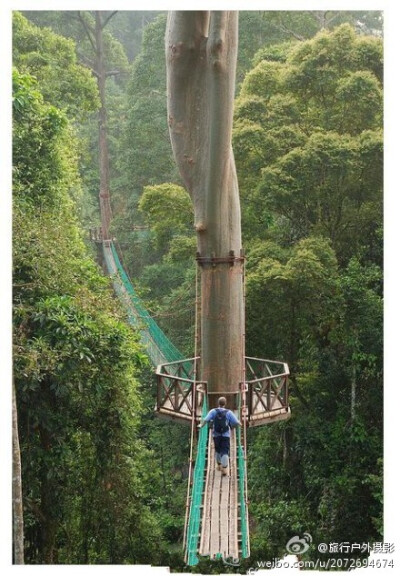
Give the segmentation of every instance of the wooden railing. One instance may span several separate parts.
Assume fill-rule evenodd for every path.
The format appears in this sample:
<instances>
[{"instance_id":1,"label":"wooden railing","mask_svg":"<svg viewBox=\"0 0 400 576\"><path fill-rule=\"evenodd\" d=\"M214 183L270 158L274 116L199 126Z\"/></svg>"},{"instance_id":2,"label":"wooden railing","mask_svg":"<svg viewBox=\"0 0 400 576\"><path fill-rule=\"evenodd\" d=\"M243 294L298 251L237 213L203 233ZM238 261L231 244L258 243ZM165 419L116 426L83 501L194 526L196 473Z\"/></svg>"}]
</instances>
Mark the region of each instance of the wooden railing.
<instances>
[{"instance_id":1,"label":"wooden railing","mask_svg":"<svg viewBox=\"0 0 400 576\"><path fill-rule=\"evenodd\" d=\"M202 404L203 397L207 392L207 387L205 382L195 380L194 376L195 372L195 364L200 358L192 358L159 365L156 370L157 382L157 398L156 411L161 416L168 417L172 419L180 419L190 423L194 411L195 417L199 417Z\"/></svg>"},{"instance_id":2,"label":"wooden railing","mask_svg":"<svg viewBox=\"0 0 400 576\"><path fill-rule=\"evenodd\" d=\"M289 398L289 369L287 363L257 358L246 357L246 377L247 399L248 421L250 426L260 425L272 421L285 419L290 417Z\"/></svg>"},{"instance_id":3,"label":"wooden railing","mask_svg":"<svg viewBox=\"0 0 400 576\"><path fill-rule=\"evenodd\" d=\"M279 420L290 418L289 397L289 369L287 363L257 358L246 357L246 379L245 383L246 401L244 420L251 426L256 426ZM194 365L200 358L192 358L159 365L156 372L157 378L157 400L156 411L159 415L173 419L180 419L190 424L194 410L195 418L199 418L204 394L213 394L207 391L207 383L203 381L195 381L194 375L197 371ZM238 392L234 395L237 401L241 385L238 383ZM214 392L219 395L223 392ZM237 403L234 399L235 409Z\"/></svg>"},{"instance_id":4,"label":"wooden railing","mask_svg":"<svg viewBox=\"0 0 400 576\"><path fill-rule=\"evenodd\" d=\"M90 240L94 242L102 242L103 240L101 227L94 227L89 229Z\"/></svg>"}]
</instances>

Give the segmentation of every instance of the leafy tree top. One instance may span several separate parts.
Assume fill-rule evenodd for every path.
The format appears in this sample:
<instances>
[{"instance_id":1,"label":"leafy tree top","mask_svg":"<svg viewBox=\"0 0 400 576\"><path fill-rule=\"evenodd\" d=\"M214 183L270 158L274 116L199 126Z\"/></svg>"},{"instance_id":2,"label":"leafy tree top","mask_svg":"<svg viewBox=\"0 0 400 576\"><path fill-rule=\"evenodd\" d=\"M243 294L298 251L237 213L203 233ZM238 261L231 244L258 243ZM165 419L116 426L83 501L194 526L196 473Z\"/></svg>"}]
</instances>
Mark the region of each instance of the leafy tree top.
<instances>
[{"instance_id":1,"label":"leafy tree top","mask_svg":"<svg viewBox=\"0 0 400 576\"><path fill-rule=\"evenodd\" d=\"M382 39L372 36L359 36L349 24L344 24L331 31L322 31L312 39L267 49L257 57L255 67L246 75L236 105L235 115L234 146L243 201L244 230L258 231L262 238L273 222L280 222L278 236L291 243L312 233L329 237L333 242L340 262L347 259L353 249L365 251L368 244L374 244L381 207L382 177Z\"/></svg>"},{"instance_id":2,"label":"leafy tree top","mask_svg":"<svg viewBox=\"0 0 400 576\"><path fill-rule=\"evenodd\" d=\"M36 78L39 84L41 93L46 101L66 111L69 118L79 122L90 112L96 110L99 104L97 85L95 79L87 68L78 63L76 54L74 41L54 33L50 28L40 28L30 22L20 12L15 12L13 16L13 63L22 72L28 72Z\"/></svg>"}]
</instances>

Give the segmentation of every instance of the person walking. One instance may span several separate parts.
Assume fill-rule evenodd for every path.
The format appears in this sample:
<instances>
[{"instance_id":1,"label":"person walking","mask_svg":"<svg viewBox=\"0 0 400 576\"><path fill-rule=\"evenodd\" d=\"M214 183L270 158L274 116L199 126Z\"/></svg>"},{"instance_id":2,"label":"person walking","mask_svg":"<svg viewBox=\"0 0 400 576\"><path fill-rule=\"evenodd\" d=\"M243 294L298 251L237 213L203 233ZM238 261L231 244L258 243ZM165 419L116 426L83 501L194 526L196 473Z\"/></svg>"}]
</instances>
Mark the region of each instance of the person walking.
<instances>
[{"instance_id":1,"label":"person walking","mask_svg":"<svg viewBox=\"0 0 400 576\"><path fill-rule=\"evenodd\" d=\"M226 408L226 398L221 396L218 400L218 408L211 409L207 415L202 421L199 426L200 429L209 422L213 422L213 436L215 451L217 470L221 471L223 476L227 476L230 450L230 429L240 426L240 422L232 411Z\"/></svg>"}]
</instances>

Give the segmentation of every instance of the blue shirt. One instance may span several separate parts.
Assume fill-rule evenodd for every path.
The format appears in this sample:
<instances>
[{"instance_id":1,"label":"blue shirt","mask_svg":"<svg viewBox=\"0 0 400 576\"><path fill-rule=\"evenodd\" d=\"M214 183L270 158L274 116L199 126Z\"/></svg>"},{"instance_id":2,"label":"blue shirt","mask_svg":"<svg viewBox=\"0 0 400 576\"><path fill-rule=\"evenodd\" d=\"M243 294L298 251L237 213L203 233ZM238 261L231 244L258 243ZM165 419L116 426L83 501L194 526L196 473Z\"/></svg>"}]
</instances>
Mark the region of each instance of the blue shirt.
<instances>
[{"instance_id":1,"label":"blue shirt","mask_svg":"<svg viewBox=\"0 0 400 576\"><path fill-rule=\"evenodd\" d=\"M219 434L213 433L213 436L217 436L230 437L230 427L232 427L236 426L240 424L239 421L235 415L231 410L226 410L226 417L228 421L229 426L228 431L224 432L225 433ZM216 415L216 410L218 409L211 409L207 415L204 420L206 422L212 421L215 419Z\"/></svg>"}]
</instances>

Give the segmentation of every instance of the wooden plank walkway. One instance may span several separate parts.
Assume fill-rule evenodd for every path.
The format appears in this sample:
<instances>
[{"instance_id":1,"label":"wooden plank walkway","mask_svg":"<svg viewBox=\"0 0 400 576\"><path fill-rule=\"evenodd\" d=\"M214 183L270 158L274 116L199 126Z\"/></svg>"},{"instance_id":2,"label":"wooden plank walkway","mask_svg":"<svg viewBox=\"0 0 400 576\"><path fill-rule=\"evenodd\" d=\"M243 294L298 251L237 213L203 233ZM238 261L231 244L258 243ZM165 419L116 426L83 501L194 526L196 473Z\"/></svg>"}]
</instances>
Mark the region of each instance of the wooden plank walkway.
<instances>
[{"instance_id":1,"label":"wooden plank walkway","mask_svg":"<svg viewBox=\"0 0 400 576\"><path fill-rule=\"evenodd\" d=\"M231 435L230 457L227 477L216 469L214 445L212 437L212 430L210 430L209 436L207 470L203 504L203 509L199 555L208 556L212 559L219 555L223 557L238 560L239 556L238 533L238 484L236 432L232 430Z\"/></svg>"}]
</instances>

